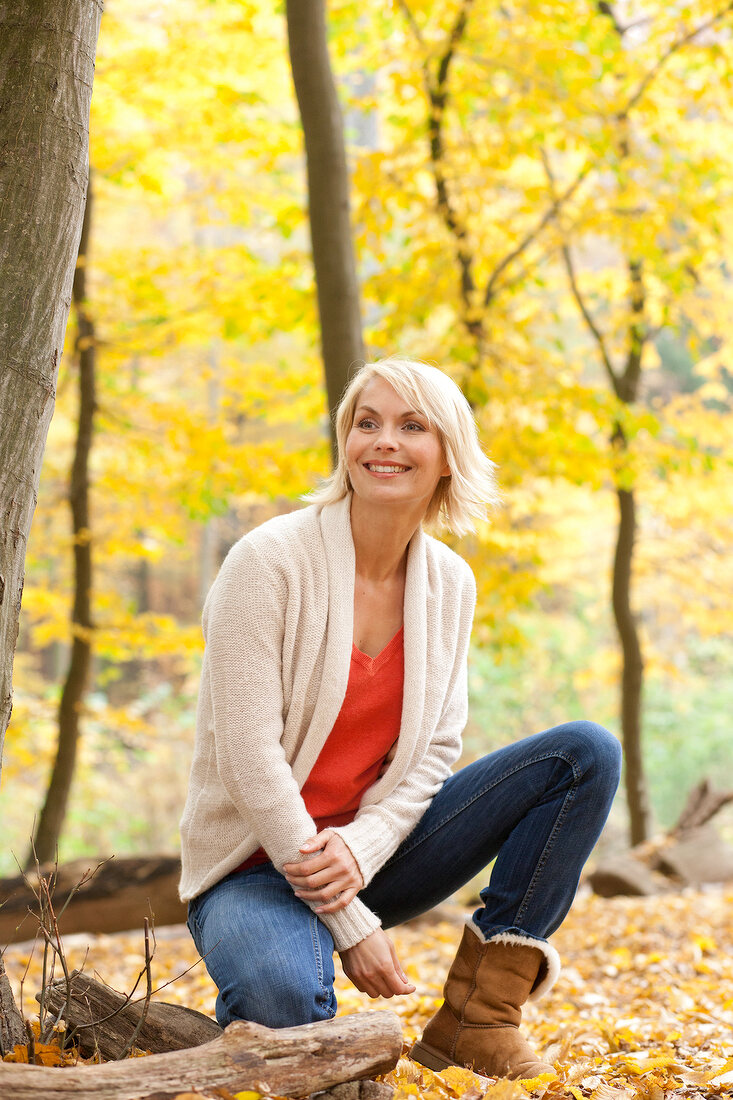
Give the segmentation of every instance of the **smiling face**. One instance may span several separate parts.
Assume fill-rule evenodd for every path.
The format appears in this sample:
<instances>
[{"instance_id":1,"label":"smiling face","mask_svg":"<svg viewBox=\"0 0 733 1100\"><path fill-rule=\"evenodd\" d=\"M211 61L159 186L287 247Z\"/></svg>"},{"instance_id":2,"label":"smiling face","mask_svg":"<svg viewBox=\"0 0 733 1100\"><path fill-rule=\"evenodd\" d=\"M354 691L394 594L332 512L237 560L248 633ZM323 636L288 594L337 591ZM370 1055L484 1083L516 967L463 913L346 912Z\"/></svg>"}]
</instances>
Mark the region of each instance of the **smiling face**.
<instances>
[{"instance_id":1,"label":"smiling face","mask_svg":"<svg viewBox=\"0 0 733 1100\"><path fill-rule=\"evenodd\" d=\"M366 384L358 399L352 426L347 438L345 452L350 481L356 496L370 502L412 504L425 510L430 502L441 478L450 474L437 430L420 410L411 407L385 379L376 376Z\"/></svg>"}]
</instances>

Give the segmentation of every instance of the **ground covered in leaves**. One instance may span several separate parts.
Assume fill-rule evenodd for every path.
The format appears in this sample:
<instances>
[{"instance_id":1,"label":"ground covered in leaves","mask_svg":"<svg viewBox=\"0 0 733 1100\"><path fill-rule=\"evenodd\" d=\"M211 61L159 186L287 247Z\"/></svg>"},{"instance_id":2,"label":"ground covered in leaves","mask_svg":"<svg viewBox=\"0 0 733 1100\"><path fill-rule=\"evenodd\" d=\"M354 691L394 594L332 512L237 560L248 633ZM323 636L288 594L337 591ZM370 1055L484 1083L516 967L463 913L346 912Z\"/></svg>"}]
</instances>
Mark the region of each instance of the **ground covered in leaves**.
<instances>
[{"instance_id":1,"label":"ground covered in leaves","mask_svg":"<svg viewBox=\"0 0 733 1100\"><path fill-rule=\"evenodd\" d=\"M733 1096L733 890L714 889L648 899L604 899L582 894L553 940L565 965L558 984L542 1002L526 1006L524 1030L532 1043L557 1069L557 1076L524 1083L497 1081L454 1068L437 1075L403 1057L387 1080L397 1088L396 1100L519 1100L526 1097L586 1100L704 1100ZM395 929L392 933L402 965L418 989L413 996L382 1002L402 1018L406 1051L440 1000L442 983L460 936L465 910L447 905L423 920ZM69 964L85 969L121 991L130 989L142 965L142 934L128 933L100 937L74 936L67 939ZM158 929L153 971L158 986L190 967L197 956L185 928ZM160 992L159 999L182 1003L213 1015L215 991L201 963ZM35 992L40 987L40 951L30 961L28 944L6 950L6 968L16 987L24 970L23 995L25 1015L33 1017ZM340 974L337 981L341 1014L382 1006L355 991Z\"/></svg>"}]
</instances>

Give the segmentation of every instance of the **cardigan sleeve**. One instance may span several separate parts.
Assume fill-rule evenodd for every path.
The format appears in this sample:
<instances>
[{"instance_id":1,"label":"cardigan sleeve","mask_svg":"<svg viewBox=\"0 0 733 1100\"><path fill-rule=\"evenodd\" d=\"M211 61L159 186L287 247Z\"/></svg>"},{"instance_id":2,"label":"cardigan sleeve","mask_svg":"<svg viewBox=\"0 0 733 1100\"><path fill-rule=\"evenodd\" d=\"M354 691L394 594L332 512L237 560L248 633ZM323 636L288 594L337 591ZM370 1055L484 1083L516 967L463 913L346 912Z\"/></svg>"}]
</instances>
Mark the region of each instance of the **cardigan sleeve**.
<instances>
[{"instance_id":1,"label":"cardigan sleeve","mask_svg":"<svg viewBox=\"0 0 733 1100\"><path fill-rule=\"evenodd\" d=\"M468 711L467 686L467 657L475 600L475 581L467 565L466 579L461 596L461 608L454 662L444 705L432 736L419 763L380 801L362 806L353 822L331 829L345 841L357 862L366 886L424 815L433 798L450 774L461 750L461 736L466 723Z\"/></svg>"},{"instance_id":2,"label":"cardigan sleeve","mask_svg":"<svg viewBox=\"0 0 733 1100\"><path fill-rule=\"evenodd\" d=\"M231 550L205 603L203 623L206 646L206 672L209 678L217 771L226 791L247 830L253 833L279 871L285 862L302 860L299 846L318 831L308 812L282 746L283 722L282 650L287 592L284 585L245 539ZM338 950L354 945L379 927L381 921L357 898L337 913L319 915L331 930Z\"/></svg>"}]
</instances>

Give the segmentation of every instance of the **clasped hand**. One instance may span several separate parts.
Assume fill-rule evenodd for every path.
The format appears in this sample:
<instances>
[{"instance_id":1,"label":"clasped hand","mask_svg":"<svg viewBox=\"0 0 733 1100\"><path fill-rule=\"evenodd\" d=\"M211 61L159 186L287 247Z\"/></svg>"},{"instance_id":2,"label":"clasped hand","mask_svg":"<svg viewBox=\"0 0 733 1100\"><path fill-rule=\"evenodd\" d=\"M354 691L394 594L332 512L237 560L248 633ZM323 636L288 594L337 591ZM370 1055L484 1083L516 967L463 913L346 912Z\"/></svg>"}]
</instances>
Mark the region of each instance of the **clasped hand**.
<instances>
[{"instance_id":1,"label":"clasped hand","mask_svg":"<svg viewBox=\"0 0 733 1100\"><path fill-rule=\"evenodd\" d=\"M350 903L363 886L363 879L357 863L349 848L339 835L326 829L304 843L299 849L305 858L302 862L284 864L283 869L284 875L293 888L295 895L310 904L318 903L314 911L319 914L336 912Z\"/></svg>"},{"instance_id":2,"label":"clasped hand","mask_svg":"<svg viewBox=\"0 0 733 1100\"><path fill-rule=\"evenodd\" d=\"M309 903L319 903L315 909L316 913L336 912L349 904L363 886L363 879L352 853L340 836L326 829L304 843L299 850L305 857L302 862L284 864L283 873L298 897ZM392 943L382 929L378 929L355 946L340 952L344 972L357 988L371 997L387 997L414 992L415 988L409 981L401 967Z\"/></svg>"}]
</instances>

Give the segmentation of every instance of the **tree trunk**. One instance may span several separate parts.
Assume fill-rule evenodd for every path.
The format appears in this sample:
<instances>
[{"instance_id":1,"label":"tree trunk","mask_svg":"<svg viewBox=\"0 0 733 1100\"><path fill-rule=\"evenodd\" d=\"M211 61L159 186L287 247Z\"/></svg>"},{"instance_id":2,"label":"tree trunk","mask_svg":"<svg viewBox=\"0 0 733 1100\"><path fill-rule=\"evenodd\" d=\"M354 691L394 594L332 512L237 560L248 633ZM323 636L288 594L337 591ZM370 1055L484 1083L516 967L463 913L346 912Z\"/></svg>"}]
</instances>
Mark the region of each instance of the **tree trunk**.
<instances>
[{"instance_id":1,"label":"tree trunk","mask_svg":"<svg viewBox=\"0 0 733 1100\"><path fill-rule=\"evenodd\" d=\"M221 1037L196 1048L103 1064L62 1068L0 1063L0 1094L4 1100L34 1100L41 1095L48 1100L67 1100L72 1095L80 1100L142 1100L167 1097L196 1090L227 1090L228 1094L246 1091L283 1096L301 1096L345 1082L390 1071L396 1064L401 1052L402 1034L399 1020L393 1012L371 1011L298 1027L274 1030L243 1021L232 1022Z\"/></svg>"},{"instance_id":2,"label":"tree trunk","mask_svg":"<svg viewBox=\"0 0 733 1100\"><path fill-rule=\"evenodd\" d=\"M5 971L2 956L0 956L0 1057L17 1045L26 1042L26 1035L22 1017L15 1003L11 988Z\"/></svg>"},{"instance_id":3,"label":"tree trunk","mask_svg":"<svg viewBox=\"0 0 733 1100\"><path fill-rule=\"evenodd\" d=\"M72 645L70 661L59 707L57 751L48 788L26 867L34 867L36 858L43 863L55 859L74 774L80 730L80 716L92 658L91 590L92 586L92 548L89 503L89 461L93 437L95 402L96 335L93 321L87 309L87 274L92 210L92 188L89 184L79 251L72 292L77 318L76 355L79 368L79 404L77 438L69 491L74 541L74 570L75 586L72 616Z\"/></svg>"},{"instance_id":4,"label":"tree trunk","mask_svg":"<svg viewBox=\"0 0 733 1100\"><path fill-rule=\"evenodd\" d=\"M70 304L71 287L80 236L88 173L88 130L95 55L102 7L101 0L18 0L0 7L0 191L3 195L3 234L0 246L0 330L3 334L0 356L0 525L0 758L12 707L12 671L22 593L26 544L36 503L42 456L54 405L56 378ZM5 980L0 957L0 1012L3 1040L22 1025Z\"/></svg>"},{"instance_id":5,"label":"tree trunk","mask_svg":"<svg viewBox=\"0 0 733 1100\"><path fill-rule=\"evenodd\" d=\"M621 686L621 718L625 765L625 780L630 826L630 840L632 847L648 838L650 828L650 814L641 745L641 713L643 670L643 660L635 617L631 605L631 577L636 525L634 494L632 490L618 488L619 522L613 569L612 594L613 611L622 651L623 664Z\"/></svg>"},{"instance_id":6,"label":"tree trunk","mask_svg":"<svg viewBox=\"0 0 733 1100\"><path fill-rule=\"evenodd\" d=\"M329 61L324 0L288 0L286 5L289 48L294 85L301 115L306 151L310 226L321 330L322 347L329 407L333 414L354 366L363 362L365 353L361 325L359 295L350 219L349 183L343 134L343 121Z\"/></svg>"}]
</instances>

